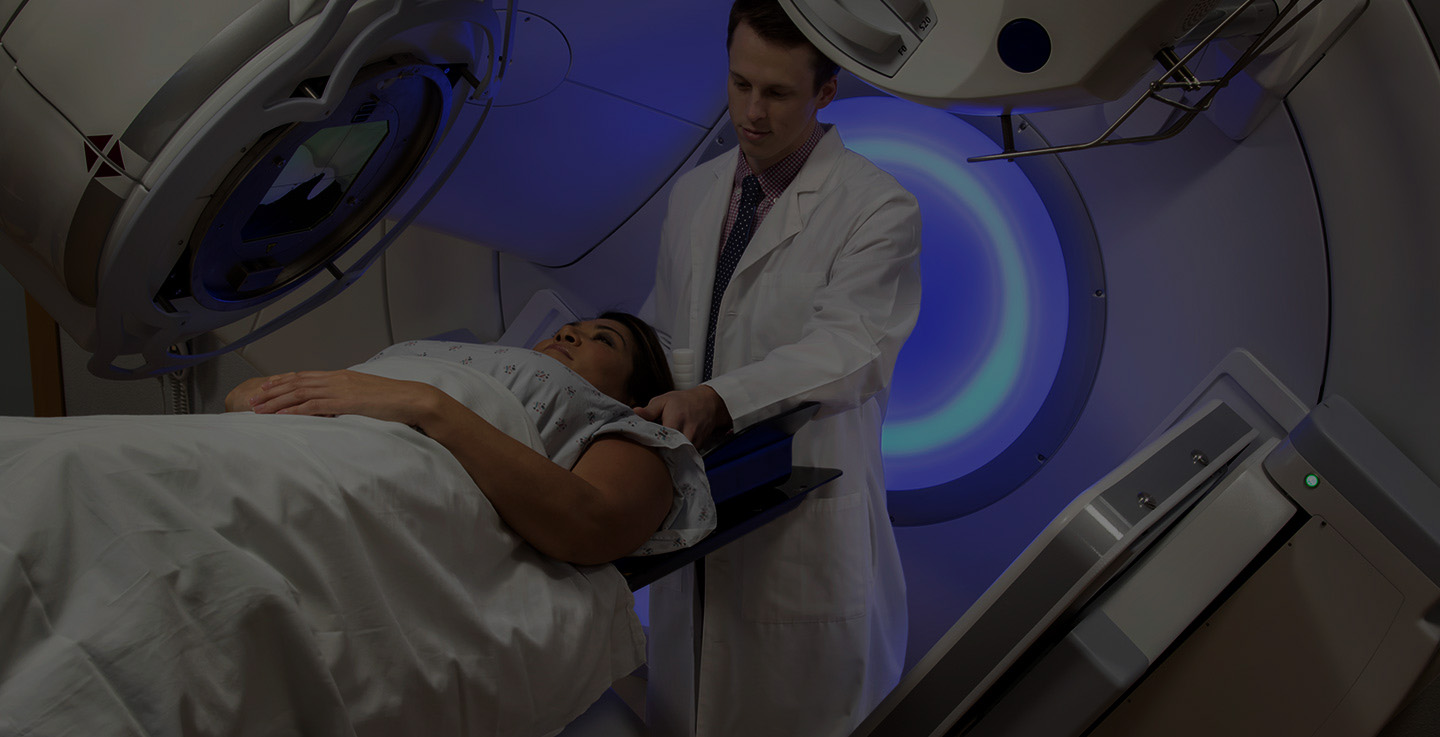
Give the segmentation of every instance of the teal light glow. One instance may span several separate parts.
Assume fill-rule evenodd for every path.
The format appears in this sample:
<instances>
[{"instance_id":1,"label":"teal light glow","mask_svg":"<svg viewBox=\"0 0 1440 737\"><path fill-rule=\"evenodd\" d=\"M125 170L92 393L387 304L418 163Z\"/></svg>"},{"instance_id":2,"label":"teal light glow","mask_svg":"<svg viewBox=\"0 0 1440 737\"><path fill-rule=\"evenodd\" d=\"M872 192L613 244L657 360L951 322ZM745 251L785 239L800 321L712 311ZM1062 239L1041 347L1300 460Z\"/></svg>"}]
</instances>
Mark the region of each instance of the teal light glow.
<instances>
[{"instance_id":1,"label":"teal light glow","mask_svg":"<svg viewBox=\"0 0 1440 737\"><path fill-rule=\"evenodd\" d=\"M1066 327L1068 290L1059 242L1042 202L1024 175L1011 163L966 163L968 156L995 151L995 143L964 121L947 113L888 97L859 97L836 101L822 112L822 119L837 124L846 145L896 177L919 200L924 223L922 265L924 289L921 318L897 365L882 443L888 485L893 489L925 488L957 479L988 462L1013 442L1034 417L1053 383L1063 350Z\"/></svg>"},{"instance_id":2,"label":"teal light glow","mask_svg":"<svg viewBox=\"0 0 1440 737\"><path fill-rule=\"evenodd\" d=\"M1003 300L998 320L998 336L983 365L967 388L953 395L935 411L919 417L886 423L882 450L888 456L912 456L930 452L959 436L975 432L998 408L1015 387L1024 355L1030 312L1029 286L1013 232L1001 214L1002 210L977 179L953 161L935 158L934 153L910 144L884 140L859 146L856 150L871 159L927 171L937 184L973 206L998 260Z\"/></svg>"}]
</instances>

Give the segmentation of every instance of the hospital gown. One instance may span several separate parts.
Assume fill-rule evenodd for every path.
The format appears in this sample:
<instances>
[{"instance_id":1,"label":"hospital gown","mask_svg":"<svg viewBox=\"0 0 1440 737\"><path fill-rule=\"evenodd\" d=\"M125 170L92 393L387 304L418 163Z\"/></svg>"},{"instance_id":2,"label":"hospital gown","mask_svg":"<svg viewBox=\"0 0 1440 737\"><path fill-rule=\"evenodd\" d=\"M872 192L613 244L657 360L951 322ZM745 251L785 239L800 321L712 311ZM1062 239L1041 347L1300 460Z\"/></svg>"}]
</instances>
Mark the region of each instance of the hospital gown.
<instances>
[{"instance_id":1,"label":"hospital gown","mask_svg":"<svg viewBox=\"0 0 1440 737\"><path fill-rule=\"evenodd\" d=\"M358 416L327 418L236 413L225 416L21 418L0 420L0 735L541 735L557 730L643 661L644 643L627 586L613 566L577 567L550 559L526 544L502 522L453 456L412 427ZM564 459L577 458L586 438L617 432L658 449L674 475L678 508L647 548L671 548L697 539L713 517L698 458L683 440L630 417L624 405L591 393L567 369L547 357L480 347L449 350L441 361L418 355L438 349L416 344L394 349L357 369L434 383L503 428Z\"/></svg>"},{"instance_id":2,"label":"hospital gown","mask_svg":"<svg viewBox=\"0 0 1440 737\"><path fill-rule=\"evenodd\" d=\"M519 398L540 435L544 454L563 467L572 468L594 438L611 433L660 450L674 480L671 510L660 529L635 554L644 555L667 552L689 546L714 528L714 510L702 464L689 443L679 432L638 418L628 406L606 395L552 357L525 349L479 344L433 341L410 341L389 347L355 369L392 378L410 378L409 359L425 358L463 366L486 373ZM427 374L420 379L435 384L434 374Z\"/></svg>"}]
</instances>

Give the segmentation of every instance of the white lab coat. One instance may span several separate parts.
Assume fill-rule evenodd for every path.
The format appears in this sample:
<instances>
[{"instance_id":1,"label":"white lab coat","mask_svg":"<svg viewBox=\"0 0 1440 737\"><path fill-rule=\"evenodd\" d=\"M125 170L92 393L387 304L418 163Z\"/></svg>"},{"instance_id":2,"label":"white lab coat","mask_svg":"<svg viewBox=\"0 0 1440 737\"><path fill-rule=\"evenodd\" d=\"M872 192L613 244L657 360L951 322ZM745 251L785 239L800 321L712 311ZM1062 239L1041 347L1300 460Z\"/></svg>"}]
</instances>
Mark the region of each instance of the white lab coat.
<instances>
[{"instance_id":1,"label":"white lab coat","mask_svg":"<svg viewBox=\"0 0 1440 737\"><path fill-rule=\"evenodd\" d=\"M832 127L754 234L723 297L716 340L713 387L725 401L738 430L805 401L819 401L822 410L794 439L794 463L842 469L842 478L814 492L792 513L707 557L698 698L694 690L688 570L651 587L650 710L653 731L660 735L697 735L846 735L897 682L902 669L907 626L903 575L886 508L879 436L896 356L917 320L920 303L920 221L917 203L893 178L845 147ZM671 196L659 256L655 302L657 327L678 347L690 346L701 361L721 232L729 202L737 153L734 149L682 176Z\"/></svg>"}]
</instances>

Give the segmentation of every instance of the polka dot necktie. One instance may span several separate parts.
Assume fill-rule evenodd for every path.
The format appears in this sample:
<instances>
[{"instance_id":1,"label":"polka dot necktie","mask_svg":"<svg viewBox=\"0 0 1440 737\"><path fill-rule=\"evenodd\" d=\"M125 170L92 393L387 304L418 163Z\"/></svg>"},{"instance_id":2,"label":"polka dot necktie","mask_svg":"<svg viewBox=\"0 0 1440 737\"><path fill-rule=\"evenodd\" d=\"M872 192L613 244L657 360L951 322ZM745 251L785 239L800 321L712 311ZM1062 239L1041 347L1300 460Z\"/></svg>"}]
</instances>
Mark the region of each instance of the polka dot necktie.
<instances>
[{"instance_id":1,"label":"polka dot necktie","mask_svg":"<svg viewBox=\"0 0 1440 737\"><path fill-rule=\"evenodd\" d=\"M763 192L756 176L752 174L742 180L742 189L737 216L720 254L714 282L707 332L702 381L712 378L714 346L721 301L729 281L753 233L758 205L763 197Z\"/></svg>"}]
</instances>

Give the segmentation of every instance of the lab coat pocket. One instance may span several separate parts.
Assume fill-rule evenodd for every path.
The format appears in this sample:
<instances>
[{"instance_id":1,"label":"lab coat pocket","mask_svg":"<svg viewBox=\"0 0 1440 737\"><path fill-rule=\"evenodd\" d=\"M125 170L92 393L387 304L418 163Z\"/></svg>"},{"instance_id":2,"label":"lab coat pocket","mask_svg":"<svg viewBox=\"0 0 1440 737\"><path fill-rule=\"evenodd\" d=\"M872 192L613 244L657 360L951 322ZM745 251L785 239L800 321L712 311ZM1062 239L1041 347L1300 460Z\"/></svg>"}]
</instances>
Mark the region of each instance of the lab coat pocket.
<instances>
[{"instance_id":1,"label":"lab coat pocket","mask_svg":"<svg viewBox=\"0 0 1440 737\"><path fill-rule=\"evenodd\" d=\"M826 272L765 272L757 277L754 316L754 338L751 342L751 361L759 360L776 347L797 342L802 336L804 326L814 308L816 295L826 282Z\"/></svg>"},{"instance_id":2,"label":"lab coat pocket","mask_svg":"<svg viewBox=\"0 0 1440 737\"><path fill-rule=\"evenodd\" d=\"M835 622L862 616L866 610L867 590L872 568L868 510L864 494L848 494L839 497L810 497L788 514L752 534L754 544L746 546L741 589L742 616L751 621L769 623Z\"/></svg>"}]
</instances>

